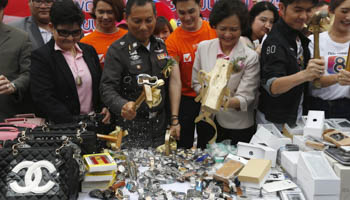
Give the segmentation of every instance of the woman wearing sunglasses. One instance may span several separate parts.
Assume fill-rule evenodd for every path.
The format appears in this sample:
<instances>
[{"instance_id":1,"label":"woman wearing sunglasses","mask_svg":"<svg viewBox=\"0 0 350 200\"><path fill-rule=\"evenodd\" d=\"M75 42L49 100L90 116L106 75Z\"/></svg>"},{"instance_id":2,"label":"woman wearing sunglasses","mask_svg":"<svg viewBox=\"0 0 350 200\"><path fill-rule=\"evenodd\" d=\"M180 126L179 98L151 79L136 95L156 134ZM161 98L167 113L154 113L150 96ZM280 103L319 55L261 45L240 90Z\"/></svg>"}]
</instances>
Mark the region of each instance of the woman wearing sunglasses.
<instances>
[{"instance_id":1,"label":"woman wearing sunglasses","mask_svg":"<svg viewBox=\"0 0 350 200\"><path fill-rule=\"evenodd\" d=\"M58 0L53 3L50 13L50 26L52 30L53 38L45 45L33 52L31 58L31 91L32 97L40 115L55 123L62 123L73 122L77 120L81 114L87 114L91 112L101 112L105 115L103 122L108 122L110 117L108 110L102 106L99 94L99 85L101 74L101 69L96 51L92 46L84 44L78 42L82 32L81 27L84 17L83 13L78 6L72 0Z\"/></svg>"}]
</instances>

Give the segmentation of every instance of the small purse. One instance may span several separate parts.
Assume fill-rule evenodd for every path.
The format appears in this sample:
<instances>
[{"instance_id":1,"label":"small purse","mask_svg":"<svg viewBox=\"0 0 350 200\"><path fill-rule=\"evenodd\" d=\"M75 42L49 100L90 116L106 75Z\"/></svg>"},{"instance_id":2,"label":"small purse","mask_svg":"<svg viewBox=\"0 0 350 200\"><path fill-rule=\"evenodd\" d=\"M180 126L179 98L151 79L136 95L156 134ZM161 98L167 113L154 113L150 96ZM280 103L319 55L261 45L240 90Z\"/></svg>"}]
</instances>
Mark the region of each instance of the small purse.
<instances>
[{"instance_id":1,"label":"small purse","mask_svg":"<svg viewBox=\"0 0 350 200\"><path fill-rule=\"evenodd\" d=\"M24 200L28 199L35 200L66 200L77 199L79 190L79 165L73 157L73 148L64 143L59 147L29 147L24 140L21 141L15 144L10 148L4 148L0 149L0 199L15 200Z\"/></svg>"},{"instance_id":2,"label":"small purse","mask_svg":"<svg viewBox=\"0 0 350 200\"><path fill-rule=\"evenodd\" d=\"M16 117L12 118L9 118L5 119L5 123L10 123L19 126L19 127L34 128L37 126L41 126L45 124L45 119L43 118L36 117L35 114L29 113L31 114L19 114L14 116Z\"/></svg>"}]
</instances>

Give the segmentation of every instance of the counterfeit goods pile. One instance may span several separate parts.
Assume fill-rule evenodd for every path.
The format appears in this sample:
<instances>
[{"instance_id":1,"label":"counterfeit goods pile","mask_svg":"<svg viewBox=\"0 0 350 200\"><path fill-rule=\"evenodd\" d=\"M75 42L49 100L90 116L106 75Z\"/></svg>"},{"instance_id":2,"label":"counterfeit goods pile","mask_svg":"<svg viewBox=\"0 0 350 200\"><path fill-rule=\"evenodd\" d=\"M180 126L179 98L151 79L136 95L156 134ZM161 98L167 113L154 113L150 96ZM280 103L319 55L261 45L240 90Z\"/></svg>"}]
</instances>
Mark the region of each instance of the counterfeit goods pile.
<instances>
[{"instance_id":1,"label":"counterfeit goods pile","mask_svg":"<svg viewBox=\"0 0 350 200\"><path fill-rule=\"evenodd\" d=\"M236 150L232 145L219 144L214 144L204 151L200 149L190 149L186 150L178 149L168 156L158 152L153 149L126 149L119 151L107 151L115 160L117 164L117 172L115 177L105 189L94 189L89 192L89 196L94 198L103 199L162 199L167 200L174 199L230 199L234 200L239 199L253 199L258 198L265 199L280 199L276 192L266 192L262 188L258 189L247 187L240 187L240 183L236 175L242 168L244 164L239 164L241 166L235 174L226 179L217 178L218 169L224 169L225 163L229 162ZM266 181L276 180L275 172L270 174ZM279 176L279 180L284 180L284 175L279 172Z\"/></svg>"},{"instance_id":2,"label":"counterfeit goods pile","mask_svg":"<svg viewBox=\"0 0 350 200\"><path fill-rule=\"evenodd\" d=\"M169 156L165 156L153 149L142 150L144 149L126 149L119 152L110 152L117 162L118 170L115 182L108 190L115 190L113 196L119 196L115 199L129 199L136 195L140 199L172 199L201 198L207 195L207 200L211 193L218 196L220 195L222 189L212 182L213 178L207 174L208 170L214 166L214 161L207 153L199 149L195 150L178 150ZM166 191L160 186L165 184L182 183L187 181L191 184L185 184L185 187L191 188L186 193L182 192L177 192L174 187L174 191ZM103 199L110 199L110 197L106 196L106 191L99 193L98 189L90 192L90 196L97 197ZM125 185L124 189L115 187L116 184L121 185ZM119 182L125 182L122 184Z\"/></svg>"}]
</instances>

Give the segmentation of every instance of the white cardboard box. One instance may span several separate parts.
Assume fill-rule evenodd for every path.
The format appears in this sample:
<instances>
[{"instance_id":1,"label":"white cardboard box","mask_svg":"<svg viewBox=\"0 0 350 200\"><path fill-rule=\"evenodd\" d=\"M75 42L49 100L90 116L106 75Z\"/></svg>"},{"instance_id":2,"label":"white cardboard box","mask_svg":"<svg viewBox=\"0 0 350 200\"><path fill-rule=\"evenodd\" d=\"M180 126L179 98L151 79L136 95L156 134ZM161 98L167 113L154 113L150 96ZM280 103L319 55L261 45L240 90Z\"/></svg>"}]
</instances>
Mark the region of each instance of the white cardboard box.
<instances>
[{"instance_id":1,"label":"white cardboard box","mask_svg":"<svg viewBox=\"0 0 350 200\"><path fill-rule=\"evenodd\" d=\"M258 189L262 188L262 187L266 181L271 172L271 168L266 175L264 177L260 183L256 183L244 182L240 182L241 184L241 186L250 188L254 188Z\"/></svg>"},{"instance_id":2,"label":"white cardboard box","mask_svg":"<svg viewBox=\"0 0 350 200\"><path fill-rule=\"evenodd\" d=\"M258 124L258 129L254 136L252 138L250 142L252 144L260 144L262 143L276 150L279 150L279 148L284 146L287 144L291 144L292 142L290 138L288 138L281 134L281 132L276 128L274 124Z\"/></svg>"},{"instance_id":3,"label":"white cardboard box","mask_svg":"<svg viewBox=\"0 0 350 200\"><path fill-rule=\"evenodd\" d=\"M110 182L111 181L102 181L88 182L84 181L81 183L82 191L83 192L90 192L90 191L95 189L99 189L103 190L108 189Z\"/></svg>"},{"instance_id":4,"label":"white cardboard box","mask_svg":"<svg viewBox=\"0 0 350 200\"><path fill-rule=\"evenodd\" d=\"M339 200L339 196L335 195L316 195L318 196L313 196L310 198L307 199L309 200Z\"/></svg>"},{"instance_id":5,"label":"white cardboard box","mask_svg":"<svg viewBox=\"0 0 350 200\"><path fill-rule=\"evenodd\" d=\"M258 159L252 159L248 161L248 162L239 173L238 176L239 181L241 182L241 186L246 187L255 188L260 189L269 176L271 172L271 162L270 160Z\"/></svg>"},{"instance_id":6,"label":"white cardboard box","mask_svg":"<svg viewBox=\"0 0 350 200\"><path fill-rule=\"evenodd\" d=\"M329 156L325 154L325 156L333 168L335 173L340 179L340 200L350 200L350 166L345 166L341 164Z\"/></svg>"},{"instance_id":7,"label":"white cardboard box","mask_svg":"<svg viewBox=\"0 0 350 200\"><path fill-rule=\"evenodd\" d=\"M350 168L349 166L345 166L339 163L338 163L334 165L334 170L336 174L340 177L340 189L341 187L340 196L340 200L350 200Z\"/></svg>"},{"instance_id":8,"label":"white cardboard box","mask_svg":"<svg viewBox=\"0 0 350 200\"><path fill-rule=\"evenodd\" d=\"M287 131L289 135L293 136L294 135L303 135L303 129L304 129L307 118L307 116L303 116L302 118L298 119L295 126L294 127L290 127L286 122L284 125L285 130Z\"/></svg>"},{"instance_id":9,"label":"white cardboard box","mask_svg":"<svg viewBox=\"0 0 350 200\"><path fill-rule=\"evenodd\" d=\"M321 199L326 196L330 199L334 199L332 198L340 195L340 179L336 175L328 162L322 153L323 152L301 152L299 157L297 171L297 183L302 189L308 200Z\"/></svg>"},{"instance_id":10,"label":"white cardboard box","mask_svg":"<svg viewBox=\"0 0 350 200\"><path fill-rule=\"evenodd\" d=\"M339 162L336 161L336 160L326 154L327 153L322 152L326 159L329 163L332 168L334 168L334 165Z\"/></svg>"},{"instance_id":11,"label":"white cardboard box","mask_svg":"<svg viewBox=\"0 0 350 200\"><path fill-rule=\"evenodd\" d=\"M310 135L316 138L322 139L322 134L324 130L324 126L325 116L324 111L316 111L310 110L308 113L307 121L303 130L303 135L306 136Z\"/></svg>"},{"instance_id":12,"label":"white cardboard box","mask_svg":"<svg viewBox=\"0 0 350 200\"><path fill-rule=\"evenodd\" d=\"M299 156L300 152L298 151L283 151L281 155L281 165L286 172L294 179L297 177L297 168Z\"/></svg>"},{"instance_id":13,"label":"white cardboard box","mask_svg":"<svg viewBox=\"0 0 350 200\"><path fill-rule=\"evenodd\" d=\"M309 147L305 145L306 139L305 140L304 136L300 135L294 135L293 138L293 144L294 144L298 145L300 150L303 151L316 151L310 147Z\"/></svg>"},{"instance_id":14,"label":"white cardboard box","mask_svg":"<svg viewBox=\"0 0 350 200\"><path fill-rule=\"evenodd\" d=\"M250 158L260 159L271 160L272 166L273 167L275 167L276 164L277 152L276 150L269 147L258 144L250 144L242 142L238 142L237 147L237 156L240 156L246 158Z\"/></svg>"}]
</instances>

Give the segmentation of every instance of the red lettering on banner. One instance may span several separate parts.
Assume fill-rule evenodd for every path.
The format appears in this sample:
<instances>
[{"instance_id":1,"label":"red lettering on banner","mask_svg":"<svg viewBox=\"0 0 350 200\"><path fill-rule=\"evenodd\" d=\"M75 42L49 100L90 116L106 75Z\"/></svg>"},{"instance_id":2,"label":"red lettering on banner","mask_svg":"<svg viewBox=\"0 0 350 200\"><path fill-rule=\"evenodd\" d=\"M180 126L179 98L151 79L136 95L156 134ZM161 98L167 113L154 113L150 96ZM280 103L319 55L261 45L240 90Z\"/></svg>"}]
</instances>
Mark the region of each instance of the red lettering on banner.
<instances>
[{"instance_id":1,"label":"red lettering on banner","mask_svg":"<svg viewBox=\"0 0 350 200\"><path fill-rule=\"evenodd\" d=\"M30 16L30 11L28 5L28 0L11 0L13 1L9 1L8 5L5 10L5 17L4 21L5 23L9 22L9 16L20 17ZM92 9L92 4L93 0L73 0L77 2L78 2L79 5L81 9L85 12L85 16L86 18L82 26L84 32L88 32L92 31L95 27L95 25L94 21L88 13L90 13ZM203 19L208 20L209 16L214 4L217 0L202 0L201 15L202 13ZM174 13L176 19L178 19L176 12L176 9L172 2L172 0L158 0L163 2L170 7L170 8ZM242 0L243 2L247 4L249 9L252 5L252 0ZM281 0L265 0L272 3L277 6L280 1ZM177 20L179 25L179 20Z\"/></svg>"}]
</instances>

